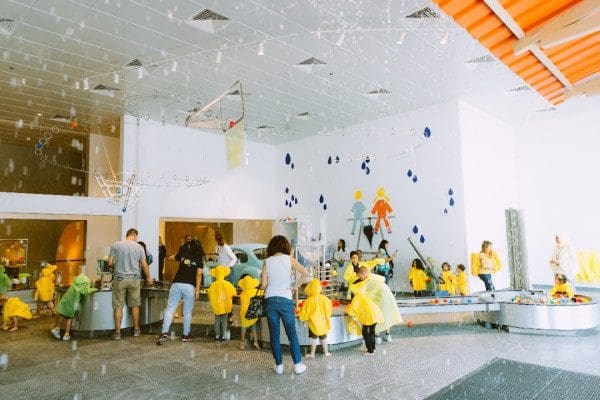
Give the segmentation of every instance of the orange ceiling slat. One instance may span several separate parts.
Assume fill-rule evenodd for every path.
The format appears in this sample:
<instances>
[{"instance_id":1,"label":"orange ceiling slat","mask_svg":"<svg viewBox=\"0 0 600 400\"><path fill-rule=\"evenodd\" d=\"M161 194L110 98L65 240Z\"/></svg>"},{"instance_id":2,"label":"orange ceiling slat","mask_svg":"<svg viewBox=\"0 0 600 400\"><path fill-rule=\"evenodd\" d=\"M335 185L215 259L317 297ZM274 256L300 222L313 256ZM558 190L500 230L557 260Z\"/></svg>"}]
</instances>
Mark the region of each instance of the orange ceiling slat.
<instances>
[{"instance_id":1,"label":"orange ceiling slat","mask_svg":"<svg viewBox=\"0 0 600 400\"><path fill-rule=\"evenodd\" d=\"M486 4L483 0L433 0L442 10L452 17L495 56L523 79L541 95L553 104L563 103L565 86L551 70L531 52L526 52L519 56L514 55L514 46L517 39L512 32ZM558 70L571 83L575 83L600 71L600 31L542 51L553 64L554 71ZM533 31L552 19L580 3L583 0L499 0L500 4L521 28L528 33Z\"/></svg>"}]
</instances>

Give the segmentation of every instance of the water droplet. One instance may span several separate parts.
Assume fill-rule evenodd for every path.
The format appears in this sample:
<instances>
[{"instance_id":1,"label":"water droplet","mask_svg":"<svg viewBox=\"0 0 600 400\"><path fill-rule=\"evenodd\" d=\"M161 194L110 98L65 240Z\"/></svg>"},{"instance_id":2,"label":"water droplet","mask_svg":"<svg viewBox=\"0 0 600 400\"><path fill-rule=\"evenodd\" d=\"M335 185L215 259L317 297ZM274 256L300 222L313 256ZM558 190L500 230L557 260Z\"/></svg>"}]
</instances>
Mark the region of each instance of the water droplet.
<instances>
[{"instance_id":1,"label":"water droplet","mask_svg":"<svg viewBox=\"0 0 600 400\"><path fill-rule=\"evenodd\" d=\"M107 369L105 364L102 364L101 369L101 374L102 376L106 375Z\"/></svg>"},{"instance_id":2,"label":"water droplet","mask_svg":"<svg viewBox=\"0 0 600 400\"><path fill-rule=\"evenodd\" d=\"M330 155L327 161L327 162L330 166L332 163L332 158Z\"/></svg>"},{"instance_id":3,"label":"water droplet","mask_svg":"<svg viewBox=\"0 0 600 400\"><path fill-rule=\"evenodd\" d=\"M412 230L414 234L417 234L418 232L418 227L415 225L414 225Z\"/></svg>"},{"instance_id":4,"label":"water droplet","mask_svg":"<svg viewBox=\"0 0 600 400\"><path fill-rule=\"evenodd\" d=\"M285 157L285 163L286 165L290 165L291 161L291 156L288 152Z\"/></svg>"},{"instance_id":5,"label":"water droplet","mask_svg":"<svg viewBox=\"0 0 600 400\"><path fill-rule=\"evenodd\" d=\"M324 203L324 196L321 194L319 198L319 203L322 203L320 204Z\"/></svg>"},{"instance_id":6,"label":"water droplet","mask_svg":"<svg viewBox=\"0 0 600 400\"><path fill-rule=\"evenodd\" d=\"M420 243L425 243L425 238L422 234L419 239Z\"/></svg>"},{"instance_id":7,"label":"water droplet","mask_svg":"<svg viewBox=\"0 0 600 400\"><path fill-rule=\"evenodd\" d=\"M416 175L415 174L412 178L412 180L415 184L416 183L418 179Z\"/></svg>"},{"instance_id":8,"label":"water droplet","mask_svg":"<svg viewBox=\"0 0 600 400\"><path fill-rule=\"evenodd\" d=\"M431 136L431 132L430 128L426 127L424 130L424 135L427 139L428 138Z\"/></svg>"},{"instance_id":9,"label":"water droplet","mask_svg":"<svg viewBox=\"0 0 600 400\"><path fill-rule=\"evenodd\" d=\"M454 194L453 190L451 187L448 192L448 195L451 196Z\"/></svg>"},{"instance_id":10,"label":"water droplet","mask_svg":"<svg viewBox=\"0 0 600 400\"><path fill-rule=\"evenodd\" d=\"M449 201L449 205L452 206L454 206L455 202L453 198L451 197Z\"/></svg>"},{"instance_id":11,"label":"water droplet","mask_svg":"<svg viewBox=\"0 0 600 400\"><path fill-rule=\"evenodd\" d=\"M4 353L3 352L0 356L0 368L4 371L8 368L8 364L9 360L8 354Z\"/></svg>"},{"instance_id":12,"label":"water droplet","mask_svg":"<svg viewBox=\"0 0 600 400\"><path fill-rule=\"evenodd\" d=\"M407 172L407 176L410 177L413 175L412 169L411 171L410 168Z\"/></svg>"}]
</instances>

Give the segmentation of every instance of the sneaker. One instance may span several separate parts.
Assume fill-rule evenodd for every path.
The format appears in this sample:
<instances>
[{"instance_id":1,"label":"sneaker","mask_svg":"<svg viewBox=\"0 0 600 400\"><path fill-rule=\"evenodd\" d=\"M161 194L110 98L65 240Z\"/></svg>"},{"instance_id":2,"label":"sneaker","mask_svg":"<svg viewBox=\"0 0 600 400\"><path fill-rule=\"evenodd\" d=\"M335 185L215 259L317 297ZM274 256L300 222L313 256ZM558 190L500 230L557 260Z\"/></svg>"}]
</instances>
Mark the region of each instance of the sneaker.
<instances>
[{"instance_id":1,"label":"sneaker","mask_svg":"<svg viewBox=\"0 0 600 400\"><path fill-rule=\"evenodd\" d=\"M284 372L284 366L282 365L275 365L273 368L274 372L279 375L282 375Z\"/></svg>"},{"instance_id":2,"label":"sneaker","mask_svg":"<svg viewBox=\"0 0 600 400\"><path fill-rule=\"evenodd\" d=\"M49 332L57 339L60 340L61 338L60 329L54 328Z\"/></svg>"},{"instance_id":3,"label":"sneaker","mask_svg":"<svg viewBox=\"0 0 600 400\"><path fill-rule=\"evenodd\" d=\"M70 341L71 339L70 335L64 335L62 338L63 341Z\"/></svg>"},{"instance_id":4,"label":"sneaker","mask_svg":"<svg viewBox=\"0 0 600 400\"><path fill-rule=\"evenodd\" d=\"M159 336L159 338L156 344L158 345L162 345L167 341L168 337L169 336L165 333L161 333Z\"/></svg>"},{"instance_id":5,"label":"sneaker","mask_svg":"<svg viewBox=\"0 0 600 400\"><path fill-rule=\"evenodd\" d=\"M307 369L306 365L301 362L299 363L294 365L294 371L296 374L300 374L304 373Z\"/></svg>"},{"instance_id":6,"label":"sneaker","mask_svg":"<svg viewBox=\"0 0 600 400\"><path fill-rule=\"evenodd\" d=\"M389 342L393 341L392 340L391 334L385 334L384 339L385 341Z\"/></svg>"},{"instance_id":7,"label":"sneaker","mask_svg":"<svg viewBox=\"0 0 600 400\"><path fill-rule=\"evenodd\" d=\"M194 340L192 339L194 339L192 335L183 335L181 339L182 342L190 342Z\"/></svg>"},{"instance_id":8,"label":"sneaker","mask_svg":"<svg viewBox=\"0 0 600 400\"><path fill-rule=\"evenodd\" d=\"M122 333L113 333L112 338L114 340L120 340L122 339L121 334Z\"/></svg>"},{"instance_id":9,"label":"sneaker","mask_svg":"<svg viewBox=\"0 0 600 400\"><path fill-rule=\"evenodd\" d=\"M376 353L372 352L370 352L366 351L361 354L363 355L368 356L372 356Z\"/></svg>"},{"instance_id":10,"label":"sneaker","mask_svg":"<svg viewBox=\"0 0 600 400\"><path fill-rule=\"evenodd\" d=\"M141 334L141 329L138 327L139 328L135 328L133 332L133 337L139 337Z\"/></svg>"},{"instance_id":11,"label":"sneaker","mask_svg":"<svg viewBox=\"0 0 600 400\"><path fill-rule=\"evenodd\" d=\"M382 342L382 341L381 337L377 336L375 339L376 344L381 344Z\"/></svg>"}]
</instances>

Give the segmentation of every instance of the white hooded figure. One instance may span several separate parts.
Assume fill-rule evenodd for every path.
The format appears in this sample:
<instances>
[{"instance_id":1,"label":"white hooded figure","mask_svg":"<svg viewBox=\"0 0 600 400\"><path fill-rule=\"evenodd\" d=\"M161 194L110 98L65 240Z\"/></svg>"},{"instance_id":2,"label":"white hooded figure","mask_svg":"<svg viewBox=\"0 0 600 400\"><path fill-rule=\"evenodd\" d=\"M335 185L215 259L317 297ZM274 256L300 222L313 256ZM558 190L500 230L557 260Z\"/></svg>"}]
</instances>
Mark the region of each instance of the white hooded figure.
<instances>
[{"instance_id":1,"label":"white hooded figure","mask_svg":"<svg viewBox=\"0 0 600 400\"><path fill-rule=\"evenodd\" d=\"M561 274L565 275L570 283L573 284L578 271L578 264L576 255L571 245L570 239L565 234L556 234L555 239L556 245L549 263L554 275Z\"/></svg>"}]
</instances>

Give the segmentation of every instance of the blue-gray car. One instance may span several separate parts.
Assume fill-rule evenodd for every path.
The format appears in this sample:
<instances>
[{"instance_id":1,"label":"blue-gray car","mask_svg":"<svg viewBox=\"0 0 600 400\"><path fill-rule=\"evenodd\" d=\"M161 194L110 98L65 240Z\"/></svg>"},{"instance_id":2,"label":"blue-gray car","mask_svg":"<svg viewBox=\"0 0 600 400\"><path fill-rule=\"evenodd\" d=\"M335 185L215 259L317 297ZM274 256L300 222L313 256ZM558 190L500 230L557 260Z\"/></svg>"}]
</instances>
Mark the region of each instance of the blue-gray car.
<instances>
[{"instance_id":1,"label":"blue-gray car","mask_svg":"<svg viewBox=\"0 0 600 400\"><path fill-rule=\"evenodd\" d=\"M252 277L260 280L262 269L263 261L266 257L267 244L258 243L245 243L247 244L230 245L231 249L238 259L237 263L233 266L231 275L227 279L237 286L239 280L248 275ZM209 273L210 270L218 265L218 261L213 261L206 264L203 270L203 285L208 287L213 280Z\"/></svg>"}]
</instances>

